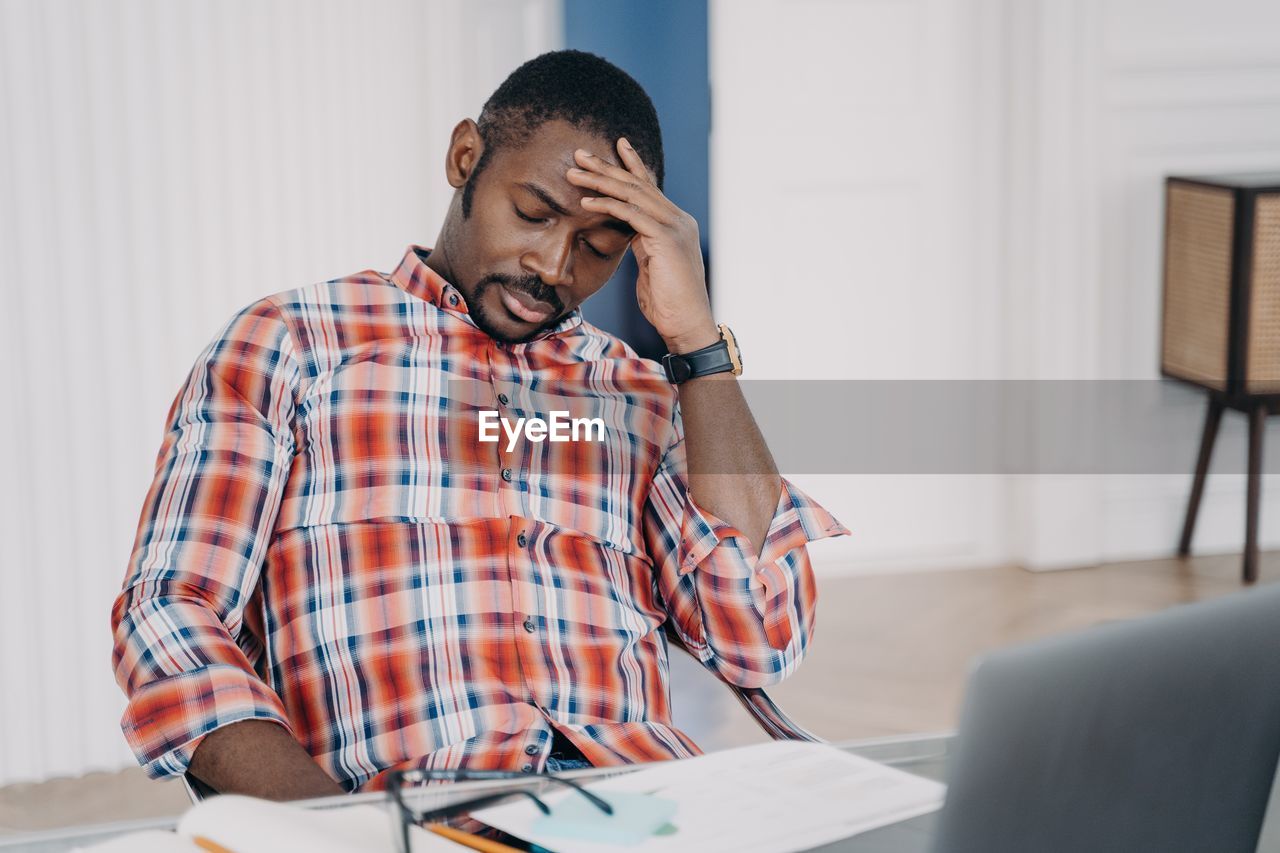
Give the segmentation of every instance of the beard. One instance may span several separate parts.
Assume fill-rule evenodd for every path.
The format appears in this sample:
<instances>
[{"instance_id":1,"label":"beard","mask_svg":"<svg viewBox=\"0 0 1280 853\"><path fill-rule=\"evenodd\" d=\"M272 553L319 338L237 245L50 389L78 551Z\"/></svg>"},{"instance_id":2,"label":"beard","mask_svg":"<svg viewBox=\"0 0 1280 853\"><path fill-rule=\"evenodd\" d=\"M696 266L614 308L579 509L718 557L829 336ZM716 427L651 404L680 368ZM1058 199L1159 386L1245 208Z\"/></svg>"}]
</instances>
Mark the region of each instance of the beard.
<instances>
[{"instance_id":1,"label":"beard","mask_svg":"<svg viewBox=\"0 0 1280 853\"><path fill-rule=\"evenodd\" d=\"M546 285L536 276L515 277L502 274L489 274L477 282L467 300L470 317L479 329L496 340L508 343L522 343L558 325L568 313L556 289ZM523 292L535 299L551 306L554 312L548 320L529 332L518 336L513 336L498 329L483 302L484 294L494 286L505 286L510 290Z\"/></svg>"}]
</instances>

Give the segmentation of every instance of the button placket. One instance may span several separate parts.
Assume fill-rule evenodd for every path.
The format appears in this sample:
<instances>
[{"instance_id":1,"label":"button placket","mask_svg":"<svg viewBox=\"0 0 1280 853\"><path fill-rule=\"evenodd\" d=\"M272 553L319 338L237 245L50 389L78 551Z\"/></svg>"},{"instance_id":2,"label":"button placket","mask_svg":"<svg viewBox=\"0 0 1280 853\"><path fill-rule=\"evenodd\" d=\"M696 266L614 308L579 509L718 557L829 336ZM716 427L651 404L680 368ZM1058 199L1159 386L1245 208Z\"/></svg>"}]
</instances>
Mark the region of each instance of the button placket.
<instances>
[{"instance_id":1,"label":"button placket","mask_svg":"<svg viewBox=\"0 0 1280 853\"><path fill-rule=\"evenodd\" d=\"M490 359L489 381L500 406L504 408L511 408L511 412L502 412L501 417L517 417L520 413L518 409L511 407L512 399L508 393L497 389L518 379L511 375L511 364L509 359L501 356L491 350L495 357ZM517 440L516 445L511 451L507 450L507 435L503 431L497 444L498 456L501 466L499 474L503 482L518 485L519 475L526 450L522 445L523 441ZM501 341L493 341L494 350L508 351L509 347ZM514 499L519 501L518 488Z\"/></svg>"},{"instance_id":2,"label":"button placket","mask_svg":"<svg viewBox=\"0 0 1280 853\"><path fill-rule=\"evenodd\" d=\"M536 704L540 699L541 684L546 679L540 674L543 666L542 638L539 634L538 617L539 605L534 584L529 576L529 560L513 547L509 547L507 554L508 580L511 590L511 640L521 673L520 681L530 702ZM528 528L528 519L514 514L508 517L507 542L513 545L518 534ZM539 732L530 732L530 738L542 737Z\"/></svg>"}]
</instances>

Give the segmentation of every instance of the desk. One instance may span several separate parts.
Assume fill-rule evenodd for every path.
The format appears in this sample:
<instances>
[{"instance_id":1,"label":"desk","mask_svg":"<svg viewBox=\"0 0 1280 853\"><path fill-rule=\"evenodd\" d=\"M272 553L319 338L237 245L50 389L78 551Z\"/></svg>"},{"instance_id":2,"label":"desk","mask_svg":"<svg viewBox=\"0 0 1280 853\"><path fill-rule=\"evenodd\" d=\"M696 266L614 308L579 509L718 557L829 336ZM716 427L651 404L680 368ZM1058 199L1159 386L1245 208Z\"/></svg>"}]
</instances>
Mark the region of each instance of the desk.
<instances>
[{"instance_id":1,"label":"desk","mask_svg":"<svg viewBox=\"0 0 1280 853\"><path fill-rule=\"evenodd\" d=\"M943 779L952 747L952 737L948 735L923 735L848 742L838 745L850 752L937 780ZM177 824L173 817L149 820L112 823L9 836L0 841L0 850L20 850L36 853L55 853L106 840L119 835L144 829L171 829ZM824 853L877 853L881 851L903 853L927 850L927 838L936 816L929 815L819 848ZM429 797L432 802L446 803L454 799L470 797L478 790L506 787L508 782L468 782L435 787L417 795ZM379 793L370 793L308 801L297 804L312 808L340 808L347 805L374 804L386 807L386 795ZM574 779L613 775L619 768L597 768L563 774Z\"/></svg>"}]
</instances>

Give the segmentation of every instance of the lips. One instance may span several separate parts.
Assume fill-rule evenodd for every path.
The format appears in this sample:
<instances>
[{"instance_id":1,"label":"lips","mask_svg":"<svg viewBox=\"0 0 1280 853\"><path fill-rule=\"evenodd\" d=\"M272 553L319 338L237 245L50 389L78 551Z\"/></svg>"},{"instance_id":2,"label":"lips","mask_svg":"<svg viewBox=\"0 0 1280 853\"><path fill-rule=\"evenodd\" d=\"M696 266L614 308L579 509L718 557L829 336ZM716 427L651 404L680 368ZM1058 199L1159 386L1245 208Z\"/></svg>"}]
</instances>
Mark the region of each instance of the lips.
<instances>
[{"instance_id":1,"label":"lips","mask_svg":"<svg viewBox=\"0 0 1280 853\"><path fill-rule=\"evenodd\" d=\"M529 323L539 323L544 322L553 316L555 309L547 303L535 299L525 292L512 290L501 284L499 290L501 300L508 311L517 317Z\"/></svg>"}]
</instances>

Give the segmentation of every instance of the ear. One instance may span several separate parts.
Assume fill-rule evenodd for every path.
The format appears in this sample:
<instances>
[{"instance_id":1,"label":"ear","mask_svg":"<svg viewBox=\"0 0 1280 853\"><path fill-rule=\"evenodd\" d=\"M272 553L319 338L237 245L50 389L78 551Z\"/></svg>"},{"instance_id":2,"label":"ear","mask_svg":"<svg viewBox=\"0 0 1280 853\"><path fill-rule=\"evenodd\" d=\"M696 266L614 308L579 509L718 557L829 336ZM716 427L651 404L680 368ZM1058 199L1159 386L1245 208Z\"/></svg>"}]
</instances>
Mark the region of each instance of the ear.
<instances>
[{"instance_id":1,"label":"ear","mask_svg":"<svg viewBox=\"0 0 1280 853\"><path fill-rule=\"evenodd\" d=\"M477 125L472 119L468 118L459 122L452 131L450 144L446 153L446 177L450 185L456 189L463 187L479 161L484 149L484 144Z\"/></svg>"}]
</instances>

